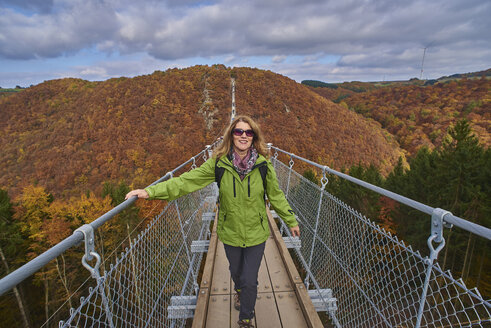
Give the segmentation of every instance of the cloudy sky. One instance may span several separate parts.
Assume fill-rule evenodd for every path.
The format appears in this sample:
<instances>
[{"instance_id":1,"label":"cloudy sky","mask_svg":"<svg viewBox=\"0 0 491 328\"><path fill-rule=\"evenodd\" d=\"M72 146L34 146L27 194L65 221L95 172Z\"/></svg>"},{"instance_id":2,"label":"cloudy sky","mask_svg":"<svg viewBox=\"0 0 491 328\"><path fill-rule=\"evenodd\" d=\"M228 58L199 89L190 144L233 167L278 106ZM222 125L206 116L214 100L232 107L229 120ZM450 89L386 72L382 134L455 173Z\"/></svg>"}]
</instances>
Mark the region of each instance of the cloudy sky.
<instances>
[{"instance_id":1,"label":"cloudy sky","mask_svg":"<svg viewBox=\"0 0 491 328\"><path fill-rule=\"evenodd\" d=\"M88 80L105 80L112 77L141 75L176 67L186 67L198 64L257 67L285 75L297 81L312 79L328 82L393 80L420 77L425 47L423 79L437 78L446 75L484 70L491 67L491 1L487 0L256 0L228 0L206 1L182 0L0 0L0 87L27 86L62 77L76 77Z\"/></svg>"}]
</instances>

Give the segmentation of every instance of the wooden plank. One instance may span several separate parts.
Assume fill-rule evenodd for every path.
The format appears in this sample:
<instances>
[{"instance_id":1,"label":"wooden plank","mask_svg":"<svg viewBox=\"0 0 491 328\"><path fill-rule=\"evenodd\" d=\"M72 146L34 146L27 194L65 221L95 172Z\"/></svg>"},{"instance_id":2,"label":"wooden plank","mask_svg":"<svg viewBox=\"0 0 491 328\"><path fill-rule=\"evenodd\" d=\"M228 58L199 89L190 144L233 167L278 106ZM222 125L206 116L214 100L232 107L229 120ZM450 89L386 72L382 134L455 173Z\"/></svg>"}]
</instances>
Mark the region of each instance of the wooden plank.
<instances>
[{"instance_id":1,"label":"wooden plank","mask_svg":"<svg viewBox=\"0 0 491 328\"><path fill-rule=\"evenodd\" d=\"M293 291L293 285L286 269L282 258L280 254L275 242L272 238L267 240L265 250L265 260L267 265L268 271L271 281L271 286L274 291ZM265 291L272 291L270 289Z\"/></svg>"},{"instance_id":2,"label":"wooden plank","mask_svg":"<svg viewBox=\"0 0 491 328\"><path fill-rule=\"evenodd\" d=\"M265 257L263 256L259 270L258 277L258 293L267 292L271 292L272 290L271 282L269 273L268 272L268 268L265 259Z\"/></svg>"},{"instance_id":3,"label":"wooden plank","mask_svg":"<svg viewBox=\"0 0 491 328\"><path fill-rule=\"evenodd\" d=\"M295 286L295 293L298 298L301 309L307 321L308 327L311 328L323 327L322 323L308 294L297 270L282 238L278 228L268 208L267 210L268 218L273 238L278 248L279 253L283 261L290 279Z\"/></svg>"},{"instance_id":4,"label":"wooden plank","mask_svg":"<svg viewBox=\"0 0 491 328\"><path fill-rule=\"evenodd\" d=\"M277 226L268 208L267 210L268 220L272 235L282 260L286 268L286 271L290 279L293 284L301 283L302 281L295 266L286 246L283 241L282 237Z\"/></svg>"},{"instance_id":5,"label":"wooden plank","mask_svg":"<svg viewBox=\"0 0 491 328\"><path fill-rule=\"evenodd\" d=\"M210 299L209 303L206 323L206 327L211 328L221 327L228 328L230 327L230 295L210 295Z\"/></svg>"},{"instance_id":6,"label":"wooden plank","mask_svg":"<svg viewBox=\"0 0 491 328\"><path fill-rule=\"evenodd\" d=\"M205 264L202 277L201 279L200 288L209 288L211 284L215 262L214 262L217 247L218 239L216 229L218 217L216 216L214 224L210 238L210 242L207 254L206 255Z\"/></svg>"},{"instance_id":7,"label":"wooden plank","mask_svg":"<svg viewBox=\"0 0 491 328\"><path fill-rule=\"evenodd\" d=\"M276 292L274 293L283 328L309 328L303 314L301 307L298 301L294 292L290 291L291 292Z\"/></svg>"},{"instance_id":8,"label":"wooden plank","mask_svg":"<svg viewBox=\"0 0 491 328\"><path fill-rule=\"evenodd\" d=\"M300 283L295 285L295 291L296 295L305 317L309 328L322 328L323 325L313 304L306 288L304 284Z\"/></svg>"},{"instance_id":9,"label":"wooden plank","mask_svg":"<svg viewBox=\"0 0 491 328\"><path fill-rule=\"evenodd\" d=\"M193 320L192 324L192 328L200 328L205 327L207 314L208 310L209 294L209 289L207 288L200 288L199 294L198 296L197 303Z\"/></svg>"},{"instance_id":10,"label":"wooden plank","mask_svg":"<svg viewBox=\"0 0 491 328\"><path fill-rule=\"evenodd\" d=\"M213 277L212 284L210 292L211 295L223 295L225 294L230 295L231 284L231 280L228 260L227 260L223 244L222 242L218 240L216 253L215 256L215 264L213 272Z\"/></svg>"},{"instance_id":11,"label":"wooden plank","mask_svg":"<svg viewBox=\"0 0 491 328\"><path fill-rule=\"evenodd\" d=\"M208 309L209 295L209 288L211 284L214 266L214 260L216 251L217 239L216 229L218 217L216 214L212 232L210 238L210 242L205 262L204 270L202 275L198 297L192 325L192 328L201 328L205 326Z\"/></svg>"},{"instance_id":12,"label":"wooden plank","mask_svg":"<svg viewBox=\"0 0 491 328\"><path fill-rule=\"evenodd\" d=\"M275 298L272 292L265 293L258 293L255 309L256 328L260 328L281 327L281 323L276 303Z\"/></svg>"}]
</instances>

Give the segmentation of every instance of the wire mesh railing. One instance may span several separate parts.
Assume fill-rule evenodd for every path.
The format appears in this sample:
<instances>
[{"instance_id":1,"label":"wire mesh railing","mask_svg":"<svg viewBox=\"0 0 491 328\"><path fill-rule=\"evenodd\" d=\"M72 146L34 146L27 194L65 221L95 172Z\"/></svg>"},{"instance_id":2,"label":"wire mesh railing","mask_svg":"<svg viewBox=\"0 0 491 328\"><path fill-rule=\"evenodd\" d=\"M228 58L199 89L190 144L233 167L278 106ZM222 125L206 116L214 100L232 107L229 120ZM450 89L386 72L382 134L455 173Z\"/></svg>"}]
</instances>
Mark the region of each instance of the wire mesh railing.
<instances>
[{"instance_id":1,"label":"wire mesh railing","mask_svg":"<svg viewBox=\"0 0 491 328\"><path fill-rule=\"evenodd\" d=\"M210 185L204 189L187 195L169 203L161 213L151 221L147 228L134 239L131 246L125 250L102 276L95 275L96 286L90 290L89 295L81 299L79 307L72 311L68 320L60 323L60 327L86 327L90 326L127 327L182 327L185 323L185 318L173 318L168 312L172 296L182 296L197 295L197 279L203 252L191 252L191 243L195 240L206 240L209 236L209 225L201 220L203 214L214 209L216 198L216 186Z\"/></svg>"},{"instance_id":2,"label":"wire mesh railing","mask_svg":"<svg viewBox=\"0 0 491 328\"><path fill-rule=\"evenodd\" d=\"M276 153L272 160L278 177L279 183L298 218L302 233L302 248L294 248L297 261L305 273L305 285L319 292L329 290L328 294L336 300L336 306L330 308L330 316L336 326L351 327L491 327L491 304L481 296L477 289L469 289L461 279L455 279L449 271L443 271L435 260L444 243L443 237L436 243L437 234L432 231L428 243L430 250L430 256L424 257L418 252L407 246L399 239L323 189L327 183L326 168L309 161L303 161L310 165L314 164L325 172L320 186L308 180L293 170L294 160L302 158L276 148ZM432 219L436 223L448 213L437 209L431 209L434 214ZM489 229L471 224L472 231L478 231L485 236L489 236ZM278 160L278 150L291 158L288 165ZM283 234L289 234L288 230L281 222ZM445 222L440 221L440 230Z\"/></svg>"}]
</instances>

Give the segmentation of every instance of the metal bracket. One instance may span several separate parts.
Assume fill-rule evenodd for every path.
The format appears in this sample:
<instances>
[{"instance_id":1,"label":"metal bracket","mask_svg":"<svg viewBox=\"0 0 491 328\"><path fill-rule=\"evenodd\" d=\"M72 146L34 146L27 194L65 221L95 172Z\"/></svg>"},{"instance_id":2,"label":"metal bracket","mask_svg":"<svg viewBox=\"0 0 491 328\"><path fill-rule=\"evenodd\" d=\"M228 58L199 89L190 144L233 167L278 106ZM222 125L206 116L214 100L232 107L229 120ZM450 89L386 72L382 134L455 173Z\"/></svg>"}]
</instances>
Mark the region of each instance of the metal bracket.
<instances>
[{"instance_id":1,"label":"metal bracket","mask_svg":"<svg viewBox=\"0 0 491 328\"><path fill-rule=\"evenodd\" d=\"M299 249L301 248L301 241L299 237L292 237L286 236L288 237L283 237L283 240L285 244L288 249L292 248Z\"/></svg>"},{"instance_id":2,"label":"metal bracket","mask_svg":"<svg viewBox=\"0 0 491 328\"><path fill-rule=\"evenodd\" d=\"M85 224L80 227L74 231L74 233L78 231L83 233L85 242L85 256L86 260L90 261L94 258L93 257L91 253L95 253L95 246L94 231L93 227L89 224Z\"/></svg>"},{"instance_id":3,"label":"metal bracket","mask_svg":"<svg viewBox=\"0 0 491 328\"><path fill-rule=\"evenodd\" d=\"M185 319L194 317L194 312L196 308L197 300L197 296L171 296L171 305L167 307L168 315L168 319Z\"/></svg>"},{"instance_id":4,"label":"metal bracket","mask_svg":"<svg viewBox=\"0 0 491 328\"><path fill-rule=\"evenodd\" d=\"M308 290L308 293L317 312L327 311L329 313L334 313L337 309L337 299L332 296L332 289L322 289L320 290Z\"/></svg>"},{"instance_id":5,"label":"metal bracket","mask_svg":"<svg viewBox=\"0 0 491 328\"><path fill-rule=\"evenodd\" d=\"M213 212L206 212L202 214L202 222L206 223L210 224L209 223L215 219L215 213Z\"/></svg>"},{"instance_id":6,"label":"metal bracket","mask_svg":"<svg viewBox=\"0 0 491 328\"><path fill-rule=\"evenodd\" d=\"M443 226L447 227L449 226L444 223L444 218L446 214L450 214L452 213L439 208L435 208L433 211L432 215L431 230L431 236L437 236L432 240L437 243L441 243L443 240Z\"/></svg>"},{"instance_id":7,"label":"metal bracket","mask_svg":"<svg viewBox=\"0 0 491 328\"><path fill-rule=\"evenodd\" d=\"M195 240L191 242L191 252L194 253L199 253L208 252L209 245L210 241L208 240Z\"/></svg>"}]
</instances>

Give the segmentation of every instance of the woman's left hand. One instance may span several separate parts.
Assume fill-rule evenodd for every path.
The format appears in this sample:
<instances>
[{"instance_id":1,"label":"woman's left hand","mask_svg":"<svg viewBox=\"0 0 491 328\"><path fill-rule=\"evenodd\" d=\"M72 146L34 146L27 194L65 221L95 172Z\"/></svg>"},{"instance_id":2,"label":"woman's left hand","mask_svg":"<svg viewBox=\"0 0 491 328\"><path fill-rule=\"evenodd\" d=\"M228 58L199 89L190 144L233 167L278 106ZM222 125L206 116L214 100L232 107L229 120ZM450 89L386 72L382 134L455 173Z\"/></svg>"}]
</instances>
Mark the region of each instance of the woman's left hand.
<instances>
[{"instance_id":1,"label":"woman's left hand","mask_svg":"<svg viewBox=\"0 0 491 328\"><path fill-rule=\"evenodd\" d=\"M298 225L294 227L292 227L290 228L291 234L294 238L296 236L300 237L300 230Z\"/></svg>"}]
</instances>

